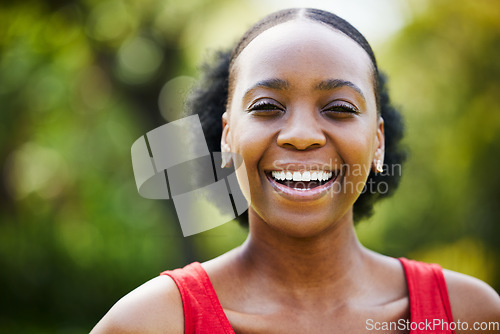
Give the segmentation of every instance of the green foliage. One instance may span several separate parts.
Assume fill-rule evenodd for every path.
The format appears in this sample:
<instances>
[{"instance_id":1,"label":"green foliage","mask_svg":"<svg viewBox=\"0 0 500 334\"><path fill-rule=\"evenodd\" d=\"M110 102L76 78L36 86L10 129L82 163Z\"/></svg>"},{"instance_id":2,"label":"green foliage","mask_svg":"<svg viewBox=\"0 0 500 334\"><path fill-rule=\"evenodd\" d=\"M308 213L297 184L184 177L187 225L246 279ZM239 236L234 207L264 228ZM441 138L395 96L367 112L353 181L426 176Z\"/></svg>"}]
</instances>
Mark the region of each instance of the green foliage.
<instances>
[{"instance_id":1,"label":"green foliage","mask_svg":"<svg viewBox=\"0 0 500 334\"><path fill-rule=\"evenodd\" d=\"M157 99L163 84L177 75L193 71L186 63L181 38L186 17L201 7L201 2L129 1L84 2L52 7L34 1L0 6L0 154L3 172L0 184L0 265L3 273L0 277L0 333L87 332L121 296L166 269L182 266L193 260L203 258L203 240L183 238L170 203L142 199L137 193L130 157L130 148L134 140L149 130L164 123L158 110Z\"/></svg>"}]
</instances>

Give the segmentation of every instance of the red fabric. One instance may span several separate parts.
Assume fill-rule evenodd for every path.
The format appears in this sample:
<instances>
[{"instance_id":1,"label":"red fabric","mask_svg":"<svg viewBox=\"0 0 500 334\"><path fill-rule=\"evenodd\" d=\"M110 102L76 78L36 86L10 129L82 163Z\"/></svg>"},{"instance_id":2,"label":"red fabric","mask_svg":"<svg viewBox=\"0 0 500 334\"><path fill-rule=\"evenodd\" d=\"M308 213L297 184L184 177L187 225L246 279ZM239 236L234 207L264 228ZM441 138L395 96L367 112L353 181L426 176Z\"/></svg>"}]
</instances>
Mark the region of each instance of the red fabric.
<instances>
[{"instance_id":1,"label":"red fabric","mask_svg":"<svg viewBox=\"0 0 500 334\"><path fill-rule=\"evenodd\" d=\"M225 314L206 272L197 261L181 269L177 269L172 271L166 271L161 274L170 276L176 284L180 292L183 304L185 323L185 334L199 334L217 334L221 333L228 334L235 334Z\"/></svg>"},{"instance_id":2,"label":"red fabric","mask_svg":"<svg viewBox=\"0 0 500 334\"><path fill-rule=\"evenodd\" d=\"M410 303L411 323L415 326L419 325L424 330L412 330L411 333L416 333L423 334L427 333L440 334L454 334L453 325L453 320L448 293L442 269L438 264L429 264L403 258L398 258L403 266L405 273L408 287ZM436 321L437 326L431 329L424 325Z\"/></svg>"},{"instance_id":3,"label":"red fabric","mask_svg":"<svg viewBox=\"0 0 500 334\"><path fill-rule=\"evenodd\" d=\"M183 304L186 334L202 333L211 334L235 334L225 314L214 289L206 272L197 261L183 268L170 271L166 271L160 274L170 276L176 284L180 292ZM438 319L447 324L453 321L446 285L441 267L435 264L428 264L399 257L404 269L408 287L410 303L411 322L414 326L420 324L422 329L411 330L411 334L454 334L453 330L441 330L445 325L430 330L423 327L427 323L432 323L434 319Z\"/></svg>"}]
</instances>

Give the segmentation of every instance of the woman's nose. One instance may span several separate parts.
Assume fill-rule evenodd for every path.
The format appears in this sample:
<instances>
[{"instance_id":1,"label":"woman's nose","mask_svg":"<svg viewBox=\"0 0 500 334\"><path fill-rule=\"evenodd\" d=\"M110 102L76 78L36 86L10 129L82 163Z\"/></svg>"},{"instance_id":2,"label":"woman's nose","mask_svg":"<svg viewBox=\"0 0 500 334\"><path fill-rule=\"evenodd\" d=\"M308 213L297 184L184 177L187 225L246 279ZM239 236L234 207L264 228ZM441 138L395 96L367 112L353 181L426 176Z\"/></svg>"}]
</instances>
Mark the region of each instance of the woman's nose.
<instances>
[{"instance_id":1,"label":"woman's nose","mask_svg":"<svg viewBox=\"0 0 500 334\"><path fill-rule=\"evenodd\" d=\"M289 117L280 132L277 139L277 144L282 147L287 148L291 148L299 150L305 150L313 148L318 148L324 146L326 143L326 137L316 116L304 113L295 113Z\"/></svg>"}]
</instances>

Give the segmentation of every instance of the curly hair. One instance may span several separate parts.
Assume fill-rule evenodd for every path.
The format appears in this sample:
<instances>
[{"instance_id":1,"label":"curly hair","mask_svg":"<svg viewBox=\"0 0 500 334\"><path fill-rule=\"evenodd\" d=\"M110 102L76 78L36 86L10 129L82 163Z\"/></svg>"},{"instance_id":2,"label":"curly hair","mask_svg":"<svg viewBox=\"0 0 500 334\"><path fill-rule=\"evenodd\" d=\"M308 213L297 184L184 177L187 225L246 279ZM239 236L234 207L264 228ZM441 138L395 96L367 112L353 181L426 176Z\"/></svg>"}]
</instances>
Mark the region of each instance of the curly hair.
<instances>
[{"instance_id":1,"label":"curly hair","mask_svg":"<svg viewBox=\"0 0 500 334\"><path fill-rule=\"evenodd\" d=\"M375 202L382 198L390 196L399 185L401 173L391 173L396 167L400 169L406 157L406 153L400 143L404 133L404 127L402 117L398 111L391 104L387 88L385 75L379 71L374 54L369 44L361 33L345 20L332 13L318 9L306 8L293 8L279 11L271 14L259 21L246 32L232 50L217 52L211 61L202 66L203 76L188 98L186 106L188 114L198 114L205 134L209 150L213 152L219 152L222 129L221 117L226 110L231 88L231 72L234 61L242 51L253 39L266 30L277 25L294 19L303 18L318 22L343 33L362 47L370 58L373 65L373 77L377 111L384 121L385 143L384 172L376 174L371 171L367 181L376 189L380 189L379 185L384 184L384 192L363 191L354 204L353 211L355 222L372 215ZM247 215L241 215L238 220L244 225L248 224Z\"/></svg>"}]
</instances>

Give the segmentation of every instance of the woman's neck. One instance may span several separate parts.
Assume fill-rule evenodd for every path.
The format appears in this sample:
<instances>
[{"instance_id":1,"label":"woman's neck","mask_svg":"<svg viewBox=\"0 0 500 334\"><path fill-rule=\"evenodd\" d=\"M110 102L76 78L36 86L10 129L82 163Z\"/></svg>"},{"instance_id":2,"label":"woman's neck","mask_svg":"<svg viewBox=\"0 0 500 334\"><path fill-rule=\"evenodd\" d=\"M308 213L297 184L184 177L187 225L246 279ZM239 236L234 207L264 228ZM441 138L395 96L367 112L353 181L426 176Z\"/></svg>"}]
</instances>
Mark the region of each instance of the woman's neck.
<instances>
[{"instance_id":1,"label":"woman's neck","mask_svg":"<svg viewBox=\"0 0 500 334\"><path fill-rule=\"evenodd\" d=\"M354 292L359 291L359 283L365 274L366 267L362 265L369 252L357 240L352 221L352 214L348 214L328 229L313 237L302 238L290 237L281 232L277 231L261 220L251 209L249 213L251 221L249 236L239 250L240 261L250 276L257 273L256 277L275 289L281 289L291 296L295 294L298 299L303 300L304 297L313 300L317 297L327 294L340 300L348 296L352 298Z\"/></svg>"}]
</instances>

